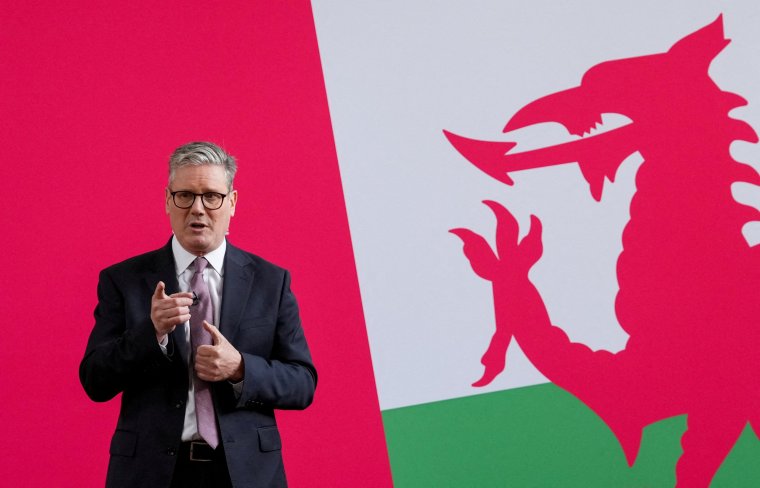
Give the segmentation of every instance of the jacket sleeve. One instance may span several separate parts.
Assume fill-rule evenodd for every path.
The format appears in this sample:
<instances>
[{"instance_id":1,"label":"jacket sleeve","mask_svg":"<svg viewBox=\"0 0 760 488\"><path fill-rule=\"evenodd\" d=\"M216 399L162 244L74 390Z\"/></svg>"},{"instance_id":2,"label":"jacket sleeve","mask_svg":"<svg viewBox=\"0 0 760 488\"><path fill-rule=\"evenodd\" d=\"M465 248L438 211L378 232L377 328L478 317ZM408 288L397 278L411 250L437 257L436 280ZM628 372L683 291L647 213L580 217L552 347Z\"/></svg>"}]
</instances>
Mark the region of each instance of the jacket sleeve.
<instances>
[{"instance_id":1,"label":"jacket sleeve","mask_svg":"<svg viewBox=\"0 0 760 488\"><path fill-rule=\"evenodd\" d=\"M243 357L245 373L242 392L237 403L238 407L251 408L303 409L310 405L314 396L317 380L317 373L312 361L301 324L297 302L290 288L290 274L284 271L277 309L271 353L269 357L240 351Z\"/></svg>"},{"instance_id":2,"label":"jacket sleeve","mask_svg":"<svg viewBox=\"0 0 760 488\"><path fill-rule=\"evenodd\" d=\"M150 316L150 294L145 292L138 283L129 283L129 277L113 268L108 268L100 273L98 285L98 303L94 312L95 324L89 338L84 357L80 364L79 373L80 381L87 395L94 401L107 401L137 382L144 381L167 367L173 360L173 338L171 333L168 348L169 354L164 354L157 342Z\"/></svg>"}]
</instances>

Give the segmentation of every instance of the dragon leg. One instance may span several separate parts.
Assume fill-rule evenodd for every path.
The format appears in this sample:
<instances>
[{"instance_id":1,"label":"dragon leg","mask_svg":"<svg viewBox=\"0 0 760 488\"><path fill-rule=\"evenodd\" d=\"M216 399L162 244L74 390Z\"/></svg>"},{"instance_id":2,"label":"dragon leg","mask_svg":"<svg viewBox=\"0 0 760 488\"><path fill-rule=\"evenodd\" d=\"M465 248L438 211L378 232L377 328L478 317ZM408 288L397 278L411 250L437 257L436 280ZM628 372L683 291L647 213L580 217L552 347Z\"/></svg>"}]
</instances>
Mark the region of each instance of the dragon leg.
<instances>
[{"instance_id":1,"label":"dragon leg","mask_svg":"<svg viewBox=\"0 0 760 488\"><path fill-rule=\"evenodd\" d=\"M515 317L520 317L520 312L523 308L522 300L525 290L532 287L528 278L528 271L541 255L541 223L536 217L531 216L531 229L527 236L518 244L518 223L509 211L498 203L491 201L485 201L497 217L497 243L495 252L483 237L467 229L452 229L451 232L459 237L464 243L464 252L476 274L482 278L492 282L494 290L494 302L496 310L496 328L487 350L480 361L486 367L483 376L472 385L477 387L489 384L505 367L507 350L513 335L513 325L510 321Z\"/></svg>"},{"instance_id":2,"label":"dragon leg","mask_svg":"<svg viewBox=\"0 0 760 488\"><path fill-rule=\"evenodd\" d=\"M533 365L552 382L572 393L598 413L616 435L625 453L628 463L632 466L638 453L644 423L639 414L645 408L634 408L622 417L614 413L618 411L617 404L621 398L626 398L627 403L638 406L641 396L625 387L631 382L621 378L626 366L625 353L616 355L606 351L593 351L585 345L572 342L562 329L553 325L540 294L528 277L528 272L542 255L541 222L532 216L530 231L522 240L518 240L518 224L508 210L496 202L485 201L497 218L495 251L483 237L467 229L452 229L453 233L462 239L465 253L475 273L482 278L492 282L493 287L496 327L488 348L481 360L485 367L484 375L472 386L485 386L504 370L508 346L514 337Z\"/></svg>"},{"instance_id":3,"label":"dragon leg","mask_svg":"<svg viewBox=\"0 0 760 488\"><path fill-rule=\"evenodd\" d=\"M744 415L731 415L731 411L725 411L725 404L722 408L712 408L697 412L689 413L687 422L688 428L681 440L683 453L678 462L676 468L677 488L707 488L713 477L745 427L747 420Z\"/></svg>"}]
</instances>

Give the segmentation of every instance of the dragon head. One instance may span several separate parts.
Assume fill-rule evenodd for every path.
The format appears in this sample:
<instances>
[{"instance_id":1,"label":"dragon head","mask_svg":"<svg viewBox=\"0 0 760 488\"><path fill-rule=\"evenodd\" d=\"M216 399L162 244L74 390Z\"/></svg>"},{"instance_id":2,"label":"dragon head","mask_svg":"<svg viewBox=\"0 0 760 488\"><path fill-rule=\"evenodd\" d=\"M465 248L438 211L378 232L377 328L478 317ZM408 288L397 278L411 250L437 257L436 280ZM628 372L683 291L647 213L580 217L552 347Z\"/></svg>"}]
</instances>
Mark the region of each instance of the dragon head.
<instances>
[{"instance_id":1,"label":"dragon head","mask_svg":"<svg viewBox=\"0 0 760 488\"><path fill-rule=\"evenodd\" d=\"M735 96L723 98L714 94L722 94L708 75L708 68L713 59L729 42L723 35L722 16L715 21L680 40L664 53L604 62L594 66L585 73L579 86L554 93L531 102L518 111L505 126L504 133L543 123L559 123L571 134L582 138L573 141L529 151L508 153L517 144L510 142L492 142L469 139L444 130L446 137L463 156L486 173L507 184L513 184L508 172L573 162L577 162L595 200L600 201L605 178L614 181L617 170L626 157L639 150L641 141L657 141L664 125L681 123L691 115L688 107L703 109L702 104L718 102L723 110L747 103ZM596 134L589 134L602 120L602 115L611 113L626 116L631 122L618 128Z\"/></svg>"}]
</instances>

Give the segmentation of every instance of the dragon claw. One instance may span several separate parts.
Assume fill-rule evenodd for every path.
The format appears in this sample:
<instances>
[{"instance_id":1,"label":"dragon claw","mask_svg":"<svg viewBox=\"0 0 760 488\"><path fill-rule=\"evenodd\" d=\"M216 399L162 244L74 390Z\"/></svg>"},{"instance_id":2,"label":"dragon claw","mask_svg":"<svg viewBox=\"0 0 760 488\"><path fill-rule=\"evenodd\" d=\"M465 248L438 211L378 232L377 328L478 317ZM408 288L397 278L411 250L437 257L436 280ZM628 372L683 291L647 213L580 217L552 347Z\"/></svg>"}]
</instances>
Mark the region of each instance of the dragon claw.
<instances>
[{"instance_id":1,"label":"dragon claw","mask_svg":"<svg viewBox=\"0 0 760 488\"><path fill-rule=\"evenodd\" d=\"M489 281L494 281L496 274L496 270L498 267L498 259L485 239L478 234L468 229L456 228L449 231L460 238L464 242L463 250L465 255L468 259L474 272L480 277Z\"/></svg>"},{"instance_id":2,"label":"dragon claw","mask_svg":"<svg viewBox=\"0 0 760 488\"><path fill-rule=\"evenodd\" d=\"M530 269L538 260L541 256L543 251L542 242L542 225L540 219L534 215L530 215L530 230L520 241L519 236L519 226L517 220L509 210L498 202L487 200L483 202L492 210L497 220L496 239L497 254L500 260L505 260L510 256L514 256L515 262L519 263L521 269Z\"/></svg>"},{"instance_id":3,"label":"dragon claw","mask_svg":"<svg viewBox=\"0 0 760 488\"><path fill-rule=\"evenodd\" d=\"M518 247L520 251L520 260L524 267L530 268L539 260L543 253L542 234L542 224L539 218L534 215L530 215L530 229L528 233L521 241Z\"/></svg>"},{"instance_id":4,"label":"dragon claw","mask_svg":"<svg viewBox=\"0 0 760 488\"><path fill-rule=\"evenodd\" d=\"M522 239L518 239L519 229L518 222L510 211L498 202L487 200L483 202L492 210L497 220L496 237L496 250L480 235L468 229L462 228L456 228L449 231L460 238L464 245L463 250L473 269L478 276L489 281L496 281L507 275L516 268L523 272L529 270L540 258L543 252L542 241L542 225L538 217L531 215L531 223L529 232Z\"/></svg>"}]
</instances>

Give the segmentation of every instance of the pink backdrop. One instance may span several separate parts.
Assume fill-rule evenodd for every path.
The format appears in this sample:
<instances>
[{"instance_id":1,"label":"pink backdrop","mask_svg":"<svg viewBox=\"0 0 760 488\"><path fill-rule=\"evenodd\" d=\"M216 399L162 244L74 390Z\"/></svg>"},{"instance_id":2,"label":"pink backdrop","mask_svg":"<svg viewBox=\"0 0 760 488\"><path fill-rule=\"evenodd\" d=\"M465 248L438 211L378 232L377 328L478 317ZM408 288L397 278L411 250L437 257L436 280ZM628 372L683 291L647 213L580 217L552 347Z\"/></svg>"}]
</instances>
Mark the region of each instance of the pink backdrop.
<instances>
[{"instance_id":1,"label":"pink backdrop","mask_svg":"<svg viewBox=\"0 0 760 488\"><path fill-rule=\"evenodd\" d=\"M144 2L65 5L50 1L28 6L16 1L0 5L0 131L5 195L3 225L8 231L0 295L6 331L1 339L2 389L0 463L5 486L98 486L103 484L118 401L98 405L87 399L78 382L77 370L92 323L97 273L103 266L163 245L171 233L162 203L167 157L178 144L199 139L216 140L239 159L239 207L232 223L230 241L290 269L320 380L314 405L305 411L279 414L284 441L287 472L293 487L387 486L391 484L339 175L309 2Z\"/></svg>"}]
</instances>

